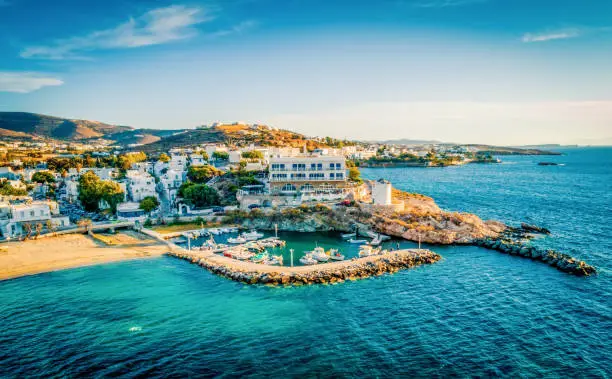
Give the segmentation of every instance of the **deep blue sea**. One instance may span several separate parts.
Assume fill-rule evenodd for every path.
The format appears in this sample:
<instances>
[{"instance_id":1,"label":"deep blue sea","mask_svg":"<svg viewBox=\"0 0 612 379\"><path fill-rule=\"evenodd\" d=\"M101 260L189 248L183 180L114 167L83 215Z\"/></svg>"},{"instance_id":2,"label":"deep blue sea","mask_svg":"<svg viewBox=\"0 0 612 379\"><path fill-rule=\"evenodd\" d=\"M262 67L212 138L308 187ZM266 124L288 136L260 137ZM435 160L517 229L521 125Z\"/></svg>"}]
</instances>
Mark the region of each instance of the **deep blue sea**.
<instances>
[{"instance_id":1,"label":"deep blue sea","mask_svg":"<svg viewBox=\"0 0 612 379\"><path fill-rule=\"evenodd\" d=\"M390 179L396 187L433 196L443 208L476 213L485 218L495 218L514 225L526 221L550 228L554 234L534 242L571 253L598 267L600 274L589 278L576 278L540 263L475 247L430 247L445 257L441 262L386 276L329 286L290 288L251 287L217 277L194 265L170 258L134 261L61 271L0 282L0 377L202 376L305 377L493 377L612 377L612 279L612 148L605 148L563 149L564 155L556 157L502 157L503 164L424 169L420 168L363 169L364 177ZM543 160L560 162L564 166L537 166ZM312 235L312 240L325 240L326 236Z\"/></svg>"}]
</instances>

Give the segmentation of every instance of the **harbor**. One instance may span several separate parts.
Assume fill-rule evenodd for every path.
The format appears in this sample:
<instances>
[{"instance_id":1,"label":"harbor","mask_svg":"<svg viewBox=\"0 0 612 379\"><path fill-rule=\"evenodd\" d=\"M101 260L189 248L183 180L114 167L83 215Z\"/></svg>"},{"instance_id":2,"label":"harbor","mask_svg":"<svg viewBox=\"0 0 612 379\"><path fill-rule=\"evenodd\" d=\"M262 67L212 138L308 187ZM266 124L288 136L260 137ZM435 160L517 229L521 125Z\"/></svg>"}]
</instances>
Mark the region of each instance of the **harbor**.
<instances>
[{"instance_id":1,"label":"harbor","mask_svg":"<svg viewBox=\"0 0 612 379\"><path fill-rule=\"evenodd\" d=\"M248 284L285 285L333 284L349 280L356 280L391 273L425 264L434 263L441 259L441 256L429 250L421 249L409 249L393 251L388 251L384 253L345 261L306 266L286 267L263 265L245 261L240 261L207 251L189 251L182 249L174 249L167 255L191 262L216 274L232 280Z\"/></svg>"},{"instance_id":2,"label":"harbor","mask_svg":"<svg viewBox=\"0 0 612 379\"><path fill-rule=\"evenodd\" d=\"M412 248L413 244L406 244L382 235L368 235L356 237L354 233L344 234L332 232L303 233L289 232L259 232L255 230L239 230L235 228L216 228L185 231L179 235L174 233L169 241L188 251L217 254L237 260L261 264L293 267L315 265L331 262L335 262L375 255L402 248Z\"/></svg>"}]
</instances>

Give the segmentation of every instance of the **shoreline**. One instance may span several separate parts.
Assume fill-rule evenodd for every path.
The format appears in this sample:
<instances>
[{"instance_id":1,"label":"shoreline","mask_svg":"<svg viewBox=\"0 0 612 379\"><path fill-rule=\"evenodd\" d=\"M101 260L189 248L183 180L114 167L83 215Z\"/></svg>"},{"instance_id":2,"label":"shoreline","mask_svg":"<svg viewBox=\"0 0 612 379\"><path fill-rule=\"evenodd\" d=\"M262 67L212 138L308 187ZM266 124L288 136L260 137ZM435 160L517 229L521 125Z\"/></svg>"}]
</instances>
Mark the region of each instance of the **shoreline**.
<instances>
[{"instance_id":1,"label":"shoreline","mask_svg":"<svg viewBox=\"0 0 612 379\"><path fill-rule=\"evenodd\" d=\"M168 251L168 247L152 239L142 237L132 231L123 233L119 233L114 237L117 244L113 245L105 245L84 234L71 234L21 242L17 241L1 244L6 250L0 251L0 281L15 279L21 277L75 268L140 259L148 259L161 256Z\"/></svg>"}]
</instances>

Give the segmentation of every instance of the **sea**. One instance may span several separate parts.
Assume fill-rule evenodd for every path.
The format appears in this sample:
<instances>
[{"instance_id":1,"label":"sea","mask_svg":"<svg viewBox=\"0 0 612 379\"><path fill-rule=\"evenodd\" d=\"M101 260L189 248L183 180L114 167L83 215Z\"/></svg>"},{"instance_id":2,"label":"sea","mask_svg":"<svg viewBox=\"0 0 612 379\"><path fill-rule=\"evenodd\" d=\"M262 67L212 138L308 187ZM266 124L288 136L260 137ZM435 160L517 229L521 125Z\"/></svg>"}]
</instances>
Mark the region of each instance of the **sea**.
<instances>
[{"instance_id":1,"label":"sea","mask_svg":"<svg viewBox=\"0 0 612 379\"><path fill-rule=\"evenodd\" d=\"M473 213L515 225L525 222L549 228L553 234L533 240L534 244L569 253L597 267L599 274L586 278L574 277L538 262L472 246L425 246L444 256L440 262L388 275L341 284L286 288L244 285L219 277L184 261L167 257L86 267L42 274L0 282L0 377L432 377L580 377L607 378L612 376L612 148L563 148L561 156L501 156L501 164L477 164L440 168L363 168L362 176L369 179L388 178L397 188L433 197L443 209ZM282 234L298 252L319 245L352 250L334 234ZM557 162L558 166L539 166L540 161Z\"/></svg>"}]
</instances>

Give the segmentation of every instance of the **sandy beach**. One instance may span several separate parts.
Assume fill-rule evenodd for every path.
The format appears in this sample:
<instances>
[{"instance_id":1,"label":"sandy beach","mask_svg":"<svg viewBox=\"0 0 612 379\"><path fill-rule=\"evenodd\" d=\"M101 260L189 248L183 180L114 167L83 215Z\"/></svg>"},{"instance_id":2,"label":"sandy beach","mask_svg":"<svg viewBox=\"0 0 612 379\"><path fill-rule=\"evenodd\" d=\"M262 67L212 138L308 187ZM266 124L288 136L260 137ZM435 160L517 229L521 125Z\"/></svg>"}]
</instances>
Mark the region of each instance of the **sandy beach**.
<instances>
[{"instance_id":1,"label":"sandy beach","mask_svg":"<svg viewBox=\"0 0 612 379\"><path fill-rule=\"evenodd\" d=\"M103 235L102 238L105 243L83 234L73 234L39 239L22 242L12 242L0 245L0 281L27 275L78 267L134 259L140 259L160 256L169 250L166 245L155 240L133 232L128 231L112 235Z\"/></svg>"}]
</instances>

